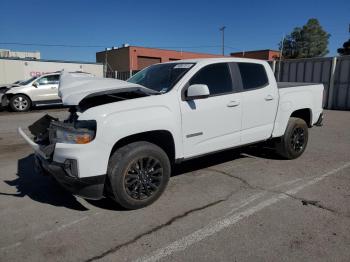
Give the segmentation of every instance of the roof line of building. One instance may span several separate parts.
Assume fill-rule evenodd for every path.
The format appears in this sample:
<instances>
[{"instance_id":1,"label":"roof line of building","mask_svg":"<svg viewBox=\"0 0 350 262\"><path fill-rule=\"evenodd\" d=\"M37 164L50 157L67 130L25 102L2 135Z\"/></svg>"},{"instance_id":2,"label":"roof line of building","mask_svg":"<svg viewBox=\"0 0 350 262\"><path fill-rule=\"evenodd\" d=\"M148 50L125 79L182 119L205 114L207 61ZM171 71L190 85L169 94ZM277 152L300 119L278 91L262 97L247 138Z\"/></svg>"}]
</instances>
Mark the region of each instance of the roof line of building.
<instances>
[{"instance_id":1,"label":"roof line of building","mask_svg":"<svg viewBox=\"0 0 350 262\"><path fill-rule=\"evenodd\" d=\"M38 59L19 58L10 57L0 57L1 60L15 60L20 61L37 62L53 62L66 63L70 63L87 64L95 64L102 65L102 63L90 62L78 61L74 61L56 60Z\"/></svg>"},{"instance_id":2,"label":"roof line of building","mask_svg":"<svg viewBox=\"0 0 350 262\"><path fill-rule=\"evenodd\" d=\"M166 51L171 51L181 53L185 53L202 54L218 56L227 57L229 56L223 56L219 54L204 53L188 51L182 51L170 49L159 48L155 47L149 47L137 46L132 45L124 47L120 47L113 49L100 51L96 53L104 53L102 52L117 50L127 48L137 48L154 49Z\"/></svg>"},{"instance_id":3,"label":"roof line of building","mask_svg":"<svg viewBox=\"0 0 350 262\"><path fill-rule=\"evenodd\" d=\"M260 50L244 51L236 52L232 52L229 54L236 54L247 53L251 53L262 52L267 51L280 52L279 50L267 49L262 49Z\"/></svg>"}]
</instances>

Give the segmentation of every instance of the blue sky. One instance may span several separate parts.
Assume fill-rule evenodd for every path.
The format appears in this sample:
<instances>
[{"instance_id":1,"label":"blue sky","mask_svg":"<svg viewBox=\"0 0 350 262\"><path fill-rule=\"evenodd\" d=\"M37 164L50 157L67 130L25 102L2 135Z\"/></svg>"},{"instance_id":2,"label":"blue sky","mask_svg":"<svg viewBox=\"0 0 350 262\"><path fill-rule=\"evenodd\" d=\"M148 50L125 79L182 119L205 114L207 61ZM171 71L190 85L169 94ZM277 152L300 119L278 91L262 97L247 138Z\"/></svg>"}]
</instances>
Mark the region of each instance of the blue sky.
<instances>
[{"instance_id":1,"label":"blue sky","mask_svg":"<svg viewBox=\"0 0 350 262\"><path fill-rule=\"evenodd\" d=\"M0 20L0 43L11 42L74 45L96 45L102 47L86 47L82 48L26 46L0 44L0 48L6 48L16 50L40 50L43 59L50 59L95 61L95 53L104 49L103 47L119 46L123 43L141 46L160 47L178 50L214 53L221 53L221 36L218 29L223 25L227 27L225 33L225 42L228 47L226 53L245 50L266 49L278 49L277 45L283 35L289 33L294 27L304 25L309 18L317 18L326 31L331 34L329 46L329 56L336 54L336 50L345 40L349 39L348 26L350 22L350 0L327 1L323 0L315 1L300 0L288 1L260 1L256 0L234 1L185 1L181 0L171 1L146 1L78 0L65 1L2 0Z\"/></svg>"}]
</instances>

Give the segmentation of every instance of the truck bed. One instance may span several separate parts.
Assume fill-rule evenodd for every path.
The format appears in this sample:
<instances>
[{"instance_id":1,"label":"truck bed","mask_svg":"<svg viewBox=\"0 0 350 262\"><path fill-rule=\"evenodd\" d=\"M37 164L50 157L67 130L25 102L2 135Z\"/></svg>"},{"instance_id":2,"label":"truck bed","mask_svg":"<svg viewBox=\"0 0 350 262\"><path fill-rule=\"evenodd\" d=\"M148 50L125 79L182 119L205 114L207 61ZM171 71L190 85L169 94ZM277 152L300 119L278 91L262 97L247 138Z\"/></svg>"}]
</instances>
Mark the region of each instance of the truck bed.
<instances>
[{"instance_id":1,"label":"truck bed","mask_svg":"<svg viewBox=\"0 0 350 262\"><path fill-rule=\"evenodd\" d=\"M293 82L277 82L278 89L279 88L287 88L292 87L305 86L318 85L322 83L309 83Z\"/></svg>"}]
</instances>

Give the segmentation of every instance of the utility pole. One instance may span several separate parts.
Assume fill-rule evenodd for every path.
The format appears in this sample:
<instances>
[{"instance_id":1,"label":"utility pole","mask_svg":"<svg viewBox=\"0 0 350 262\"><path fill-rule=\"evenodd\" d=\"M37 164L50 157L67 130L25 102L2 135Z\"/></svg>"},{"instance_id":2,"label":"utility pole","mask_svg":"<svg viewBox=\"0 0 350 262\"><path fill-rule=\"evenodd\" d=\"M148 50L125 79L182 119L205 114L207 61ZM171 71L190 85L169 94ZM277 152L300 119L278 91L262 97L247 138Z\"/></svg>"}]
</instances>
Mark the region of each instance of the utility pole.
<instances>
[{"instance_id":1,"label":"utility pole","mask_svg":"<svg viewBox=\"0 0 350 262\"><path fill-rule=\"evenodd\" d=\"M225 52L224 47L225 49L224 42L224 31L226 27L227 26L223 26L219 29L222 33L222 54L224 57L225 54Z\"/></svg>"},{"instance_id":2,"label":"utility pole","mask_svg":"<svg viewBox=\"0 0 350 262\"><path fill-rule=\"evenodd\" d=\"M107 70L108 64L107 56L108 50L108 48L105 48L105 55L104 70L104 75L105 79L107 76L107 72L108 68Z\"/></svg>"},{"instance_id":3,"label":"utility pole","mask_svg":"<svg viewBox=\"0 0 350 262\"><path fill-rule=\"evenodd\" d=\"M282 61L283 51L284 47L285 35L283 35L281 45L281 47L279 59L279 63L278 72L277 81L280 81L281 67L281 61L282 63L281 59Z\"/></svg>"}]
</instances>

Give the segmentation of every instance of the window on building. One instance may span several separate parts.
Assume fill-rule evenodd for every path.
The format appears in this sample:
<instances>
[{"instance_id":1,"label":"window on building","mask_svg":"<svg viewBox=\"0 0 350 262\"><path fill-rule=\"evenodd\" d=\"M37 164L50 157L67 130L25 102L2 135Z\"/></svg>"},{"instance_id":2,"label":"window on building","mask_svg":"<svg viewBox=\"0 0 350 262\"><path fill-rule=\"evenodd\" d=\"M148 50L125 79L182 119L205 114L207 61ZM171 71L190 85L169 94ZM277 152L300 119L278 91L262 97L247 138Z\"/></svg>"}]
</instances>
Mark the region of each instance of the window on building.
<instances>
[{"instance_id":1,"label":"window on building","mask_svg":"<svg viewBox=\"0 0 350 262\"><path fill-rule=\"evenodd\" d=\"M190 81L190 85L195 84L204 84L208 86L211 95L215 95L227 93L232 92L232 82L228 65L227 63L219 63L215 64L209 65L201 69Z\"/></svg>"},{"instance_id":2,"label":"window on building","mask_svg":"<svg viewBox=\"0 0 350 262\"><path fill-rule=\"evenodd\" d=\"M243 85L243 89L246 90L254 89L262 87L268 84L268 78L264 66L260 64L250 63L238 63Z\"/></svg>"}]
</instances>

